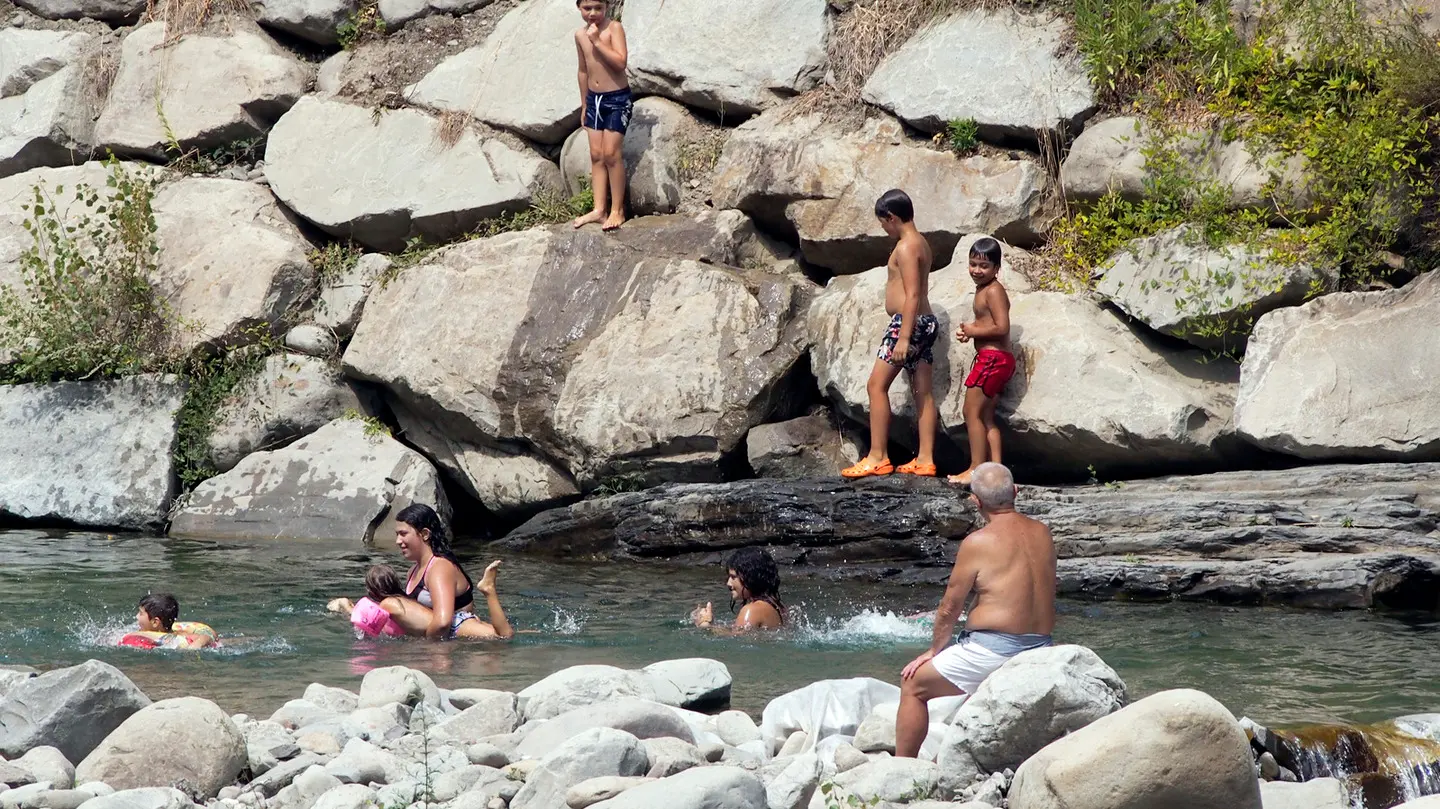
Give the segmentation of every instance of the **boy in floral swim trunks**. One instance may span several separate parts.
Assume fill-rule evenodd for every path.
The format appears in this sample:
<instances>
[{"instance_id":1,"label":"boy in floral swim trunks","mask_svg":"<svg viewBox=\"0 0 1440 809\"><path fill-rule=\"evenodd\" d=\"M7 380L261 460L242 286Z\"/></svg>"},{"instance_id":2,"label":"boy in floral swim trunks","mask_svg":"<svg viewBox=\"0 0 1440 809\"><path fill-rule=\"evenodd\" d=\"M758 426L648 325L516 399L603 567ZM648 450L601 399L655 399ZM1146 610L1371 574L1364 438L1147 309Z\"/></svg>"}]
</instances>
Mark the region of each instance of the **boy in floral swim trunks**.
<instances>
[{"instance_id":1,"label":"boy in floral swim trunks","mask_svg":"<svg viewBox=\"0 0 1440 809\"><path fill-rule=\"evenodd\" d=\"M1004 287L998 280L1002 257L1000 244L992 238L981 238L972 245L969 255L969 273L976 287L973 305L975 320L961 325L955 336L961 342L975 340L976 356L971 371L965 382L966 391L963 414L970 445L970 466L964 472L948 477L950 482L968 486L976 469L984 462L1001 463L1001 436L995 417L999 397L1016 370L1016 361L1010 345L1010 303Z\"/></svg>"},{"instance_id":2,"label":"boy in floral swim trunks","mask_svg":"<svg viewBox=\"0 0 1440 809\"><path fill-rule=\"evenodd\" d=\"M840 473L847 478L858 478L895 472L928 476L936 475L933 453L938 426L938 411L932 394L933 350L938 334L938 323L928 299L928 279L933 259L929 244L915 226L913 203L905 192L896 189L885 192L876 202L875 213L887 235L898 240L889 259L885 306L892 319L883 337L867 386L870 406L871 445L868 456ZM888 457L890 411L889 388L902 368L908 372L919 421L919 450L912 461L895 469Z\"/></svg>"}]
</instances>

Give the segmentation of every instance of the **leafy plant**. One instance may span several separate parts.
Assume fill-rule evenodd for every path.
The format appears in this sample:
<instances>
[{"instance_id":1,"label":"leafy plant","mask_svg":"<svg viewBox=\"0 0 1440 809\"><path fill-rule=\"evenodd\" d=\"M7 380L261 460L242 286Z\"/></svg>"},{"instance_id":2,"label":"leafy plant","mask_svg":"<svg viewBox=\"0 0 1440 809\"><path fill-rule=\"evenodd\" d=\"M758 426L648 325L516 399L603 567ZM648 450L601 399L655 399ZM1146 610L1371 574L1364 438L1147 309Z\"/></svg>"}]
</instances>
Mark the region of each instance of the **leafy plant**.
<instances>
[{"instance_id":1,"label":"leafy plant","mask_svg":"<svg viewBox=\"0 0 1440 809\"><path fill-rule=\"evenodd\" d=\"M0 345L12 348L12 362L0 373L7 382L37 382L119 376L163 369L174 360L176 321L165 301L152 286L158 263L157 227L152 204L156 186L155 175L147 171L129 171L112 156L107 162L108 175L104 192L84 184L74 187L68 199L63 185L48 190L43 182L34 186L23 226L34 242L19 258L20 289L0 284Z\"/></svg>"},{"instance_id":2,"label":"leafy plant","mask_svg":"<svg viewBox=\"0 0 1440 809\"><path fill-rule=\"evenodd\" d=\"M342 415L343 419L360 421L363 425L363 432L366 437L373 439L392 436L392 431L385 423L376 417L366 415L355 409L347 409Z\"/></svg>"},{"instance_id":3,"label":"leafy plant","mask_svg":"<svg viewBox=\"0 0 1440 809\"><path fill-rule=\"evenodd\" d=\"M949 149L958 155L965 155L973 152L979 147L979 130L977 122L972 118L952 120L947 123L945 133L945 142Z\"/></svg>"},{"instance_id":4,"label":"leafy plant","mask_svg":"<svg viewBox=\"0 0 1440 809\"><path fill-rule=\"evenodd\" d=\"M379 11L377 2L365 2L349 14L346 20L337 26L338 42L343 50L351 50L366 42L383 37L387 31L385 22Z\"/></svg>"},{"instance_id":5,"label":"leafy plant","mask_svg":"<svg viewBox=\"0 0 1440 809\"><path fill-rule=\"evenodd\" d=\"M602 478L591 494L595 497L606 497L618 494L642 491L646 489L646 481L643 475L636 473L623 473Z\"/></svg>"},{"instance_id":6,"label":"leafy plant","mask_svg":"<svg viewBox=\"0 0 1440 809\"><path fill-rule=\"evenodd\" d=\"M183 492L191 490L200 483L218 473L212 459L210 442L225 404L261 371L268 355L280 347L264 332L258 344L212 358L191 363L184 371L188 381L186 394L177 413L177 434L174 455L176 472Z\"/></svg>"},{"instance_id":7,"label":"leafy plant","mask_svg":"<svg viewBox=\"0 0 1440 809\"><path fill-rule=\"evenodd\" d=\"M587 186L580 192L568 198L546 188L536 192L529 208L519 212L507 213L484 222L471 234L471 238L481 238L569 221L593 210L594 204L593 190Z\"/></svg>"}]
</instances>

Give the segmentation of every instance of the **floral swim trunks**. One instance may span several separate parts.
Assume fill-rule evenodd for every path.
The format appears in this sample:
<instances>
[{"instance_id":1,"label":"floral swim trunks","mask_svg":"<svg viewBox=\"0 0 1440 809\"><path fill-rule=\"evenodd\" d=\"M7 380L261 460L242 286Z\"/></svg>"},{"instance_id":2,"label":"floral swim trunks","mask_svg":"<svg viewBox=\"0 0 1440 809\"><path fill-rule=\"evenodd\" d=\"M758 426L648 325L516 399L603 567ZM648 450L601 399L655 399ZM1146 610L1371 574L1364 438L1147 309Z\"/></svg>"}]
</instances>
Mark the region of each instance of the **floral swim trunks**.
<instances>
[{"instance_id":1,"label":"floral swim trunks","mask_svg":"<svg viewBox=\"0 0 1440 809\"><path fill-rule=\"evenodd\" d=\"M913 373L921 361L934 364L933 348L938 338L939 326L937 318L932 314L918 316L912 331L909 342L909 349L903 366L906 371ZM891 365L892 353L899 340L899 335L903 319L901 314L894 314L892 318L877 353L877 358Z\"/></svg>"}]
</instances>

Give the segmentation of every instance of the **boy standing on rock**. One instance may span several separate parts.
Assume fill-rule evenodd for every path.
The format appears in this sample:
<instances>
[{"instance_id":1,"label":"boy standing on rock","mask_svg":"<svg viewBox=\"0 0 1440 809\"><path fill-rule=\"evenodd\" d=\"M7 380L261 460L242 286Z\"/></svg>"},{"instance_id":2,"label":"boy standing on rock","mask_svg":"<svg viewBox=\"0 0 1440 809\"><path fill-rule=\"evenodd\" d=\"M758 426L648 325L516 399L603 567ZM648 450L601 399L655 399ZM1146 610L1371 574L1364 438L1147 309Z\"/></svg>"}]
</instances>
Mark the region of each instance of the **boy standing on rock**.
<instances>
[{"instance_id":1,"label":"boy standing on rock","mask_svg":"<svg viewBox=\"0 0 1440 809\"><path fill-rule=\"evenodd\" d=\"M623 139L631 117L633 102L626 74L628 54L624 32L620 22L608 18L609 0L576 0L585 25L575 35L579 64L578 76L582 101L582 123L588 137L594 207L592 212L572 221L574 228L603 220L602 229L607 231L619 228L623 223L626 174L622 153Z\"/></svg>"},{"instance_id":2,"label":"boy standing on rock","mask_svg":"<svg viewBox=\"0 0 1440 809\"><path fill-rule=\"evenodd\" d=\"M885 299L886 310L892 317L882 341L867 385L870 407L871 444L868 456L840 473L848 479L898 472L925 476L936 475L933 453L938 424L938 411L932 394L933 350L938 334L938 323L928 299L928 280L933 258L929 244L915 226L913 203L904 191L896 189L885 192L875 204L875 213L886 233L898 241L889 259ZM889 388L901 369L907 370L919 420L919 450L914 460L895 469L889 460L887 451L890 416Z\"/></svg>"},{"instance_id":3,"label":"boy standing on rock","mask_svg":"<svg viewBox=\"0 0 1440 809\"><path fill-rule=\"evenodd\" d=\"M973 305L975 320L960 325L955 338L961 342L975 340L976 355L971 371L965 382L966 392L962 411L970 446L970 466L964 472L948 477L949 482L969 485L976 469L984 462L1001 463L1001 435L995 419L999 396L1016 370L1016 361L1010 345L1010 304L1007 293L998 278L1002 260L1001 247L997 241L989 237L976 240L969 253L969 273L976 286Z\"/></svg>"}]
</instances>

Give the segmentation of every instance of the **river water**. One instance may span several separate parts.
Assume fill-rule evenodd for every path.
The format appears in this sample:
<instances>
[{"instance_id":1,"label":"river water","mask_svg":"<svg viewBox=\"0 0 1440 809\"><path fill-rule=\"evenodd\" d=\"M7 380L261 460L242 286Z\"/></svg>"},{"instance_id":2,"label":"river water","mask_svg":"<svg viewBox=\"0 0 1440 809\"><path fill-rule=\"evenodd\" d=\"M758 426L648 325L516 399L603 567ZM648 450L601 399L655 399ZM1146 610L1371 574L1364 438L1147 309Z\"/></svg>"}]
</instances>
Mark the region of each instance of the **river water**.
<instances>
[{"instance_id":1,"label":"river water","mask_svg":"<svg viewBox=\"0 0 1440 809\"><path fill-rule=\"evenodd\" d=\"M356 640L347 621L323 609L330 596L363 596L363 571L381 560L404 570L404 561L392 548L304 542L220 543L77 532L0 530L0 663L53 667L97 657L121 668L154 699L192 694L213 699L229 711L266 715L313 682L356 689L366 669L402 664L429 672L442 687L481 687L515 690L565 666L597 662L635 668L661 659L701 656L724 660L734 676L733 705L757 715L769 699L815 680L865 675L896 682L900 667L927 646L929 631L891 616L934 608L939 588L811 581L786 581L781 594L802 613L794 626L772 637L717 638L685 625L690 610L698 600L714 600L717 618L729 615L722 571L588 562L561 563L506 557L500 580L501 596L517 629L536 630L505 645ZM1062 602L1056 640L1087 644L1118 670L1136 697L1173 687L1200 687L1240 714L1273 727L1328 721L1366 722L1440 709L1440 620L1435 616L1332 613L1178 604ZM174 592L182 602L181 619L208 622L226 639L224 649L199 652L145 652L112 646L132 623L137 599L150 590ZM471 574L478 574L488 557L480 548L460 551Z\"/></svg>"}]
</instances>

